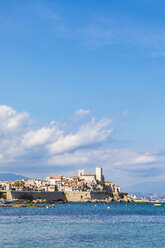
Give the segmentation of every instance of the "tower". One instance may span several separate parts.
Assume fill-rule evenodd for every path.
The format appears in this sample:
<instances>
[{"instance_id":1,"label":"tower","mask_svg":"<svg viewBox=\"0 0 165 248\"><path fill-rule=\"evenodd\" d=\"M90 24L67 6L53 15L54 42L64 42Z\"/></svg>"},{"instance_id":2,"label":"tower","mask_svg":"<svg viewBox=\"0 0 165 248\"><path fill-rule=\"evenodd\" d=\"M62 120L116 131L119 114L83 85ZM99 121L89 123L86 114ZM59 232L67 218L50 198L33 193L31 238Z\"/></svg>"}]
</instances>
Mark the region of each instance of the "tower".
<instances>
[{"instance_id":1,"label":"tower","mask_svg":"<svg viewBox=\"0 0 165 248\"><path fill-rule=\"evenodd\" d=\"M102 168L100 167L96 167L96 180L99 180L97 181L102 182L103 181Z\"/></svg>"},{"instance_id":2,"label":"tower","mask_svg":"<svg viewBox=\"0 0 165 248\"><path fill-rule=\"evenodd\" d=\"M78 175L80 178L83 174L84 176L84 169L79 169L78 171Z\"/></svg>"}]
</instances>

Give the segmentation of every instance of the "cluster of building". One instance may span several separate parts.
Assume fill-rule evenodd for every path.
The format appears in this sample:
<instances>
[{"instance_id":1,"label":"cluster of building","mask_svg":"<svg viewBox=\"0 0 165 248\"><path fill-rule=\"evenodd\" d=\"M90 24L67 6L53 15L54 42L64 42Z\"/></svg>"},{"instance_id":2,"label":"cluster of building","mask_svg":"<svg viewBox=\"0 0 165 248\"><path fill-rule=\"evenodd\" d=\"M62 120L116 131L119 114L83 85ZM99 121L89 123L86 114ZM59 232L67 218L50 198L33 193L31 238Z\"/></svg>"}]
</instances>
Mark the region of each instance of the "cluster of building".
<instances>
[{"instance_id":1,"label":"cluster of building","mask_svg":"<svg viewBox=\"0 0 165 248\"><path fill-rule=\"evenodd\" d=\"M116 185L111 181L105 181L104 177L102 173L102 168L98 167L96 167L96 173L94 174L85 174L84 169L79 170L78 172L78 176L67 177L62 175L57 176L53 177L51 176L47 177L45 181L44 181L40 179L33 179L17 181L9 182L0 182L0 190L7 190L28 191L58 191L62 192L73 191L94 191L98 192L99 191L116 192L120 192L120 185Z\"/></svg>"}]
</instances>

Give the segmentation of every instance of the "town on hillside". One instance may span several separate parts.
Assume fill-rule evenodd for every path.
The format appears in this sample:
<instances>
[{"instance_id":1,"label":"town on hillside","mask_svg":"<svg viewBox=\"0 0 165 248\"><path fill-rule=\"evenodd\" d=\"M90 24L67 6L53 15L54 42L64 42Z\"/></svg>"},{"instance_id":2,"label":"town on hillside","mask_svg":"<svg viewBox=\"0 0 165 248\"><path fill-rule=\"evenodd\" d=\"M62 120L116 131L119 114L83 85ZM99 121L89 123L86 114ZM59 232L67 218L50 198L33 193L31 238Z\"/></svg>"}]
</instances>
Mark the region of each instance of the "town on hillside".
<instances>
[{"instance_id":1,"label":"town on hillside","mask_svg":"<svg viewBox=\"0 0 165 248\"><path fill-rule=\"evenodd\" d=\"M100 192L104 191L109 192L114 192L119 193L120 191L120 185L116 185L111 181L105 181L102 171L102 167L96 167L96 173L94 174L85 174L85 173L84 169L80 169L77 176L67 177L68 176L59 175L54 177L52 176L48 176L45 181L44 181L40 179L34 179L10 181L1 181L0 184L0 189L1 191L5 190L24 191L42 191L51 192L55 191L62 192L85 191Z\"/></svg>"}]
</instances>

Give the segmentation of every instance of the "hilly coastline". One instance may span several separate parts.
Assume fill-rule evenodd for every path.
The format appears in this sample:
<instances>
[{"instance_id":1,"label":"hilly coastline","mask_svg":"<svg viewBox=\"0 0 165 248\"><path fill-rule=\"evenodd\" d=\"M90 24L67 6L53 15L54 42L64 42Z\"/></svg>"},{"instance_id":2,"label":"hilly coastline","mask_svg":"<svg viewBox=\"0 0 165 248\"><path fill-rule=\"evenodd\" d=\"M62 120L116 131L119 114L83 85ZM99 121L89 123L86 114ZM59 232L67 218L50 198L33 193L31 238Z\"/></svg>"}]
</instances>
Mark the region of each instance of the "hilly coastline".
<instances>
[{"instance_id":1,"label":"hilly coastline","mask_svg":"<svg viewBox=\"0 0 165 248\"><path fill-rule=\"evenodd\" d=\"M11 173L0 173L0 181L11 181L20 180L25 179L23 180L27 180L30 179L22 175L19 175Z\"/></svg>"}]
</instances>

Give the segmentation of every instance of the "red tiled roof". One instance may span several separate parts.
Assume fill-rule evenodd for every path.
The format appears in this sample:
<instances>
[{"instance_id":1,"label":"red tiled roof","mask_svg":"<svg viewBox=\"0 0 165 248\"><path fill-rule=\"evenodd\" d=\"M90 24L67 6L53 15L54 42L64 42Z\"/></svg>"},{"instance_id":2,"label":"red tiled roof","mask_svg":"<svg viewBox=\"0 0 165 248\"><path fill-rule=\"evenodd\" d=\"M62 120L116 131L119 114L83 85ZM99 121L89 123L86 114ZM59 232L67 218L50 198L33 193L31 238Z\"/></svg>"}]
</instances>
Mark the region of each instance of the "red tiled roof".
<instances>
[{"instance_id":1,"label":"red tiled roof","mask_svg":"<svg viewBox=\"0 0 165 248\"><path fill-rule=\"evenodd\" d=\"M81 187L82 187L82 184L72 184L72 186Z\"/></svg>"},{"instance_id":2,"label":"red tiled roof","mask_svg":"<svg viewBox=\"0 0 165 248\"><path fill-rule=\"evenodd\" d=\"M96 174L83 174L85 175L81 175L84 176L96 176Z\"/></svg>"}]
</instances>

